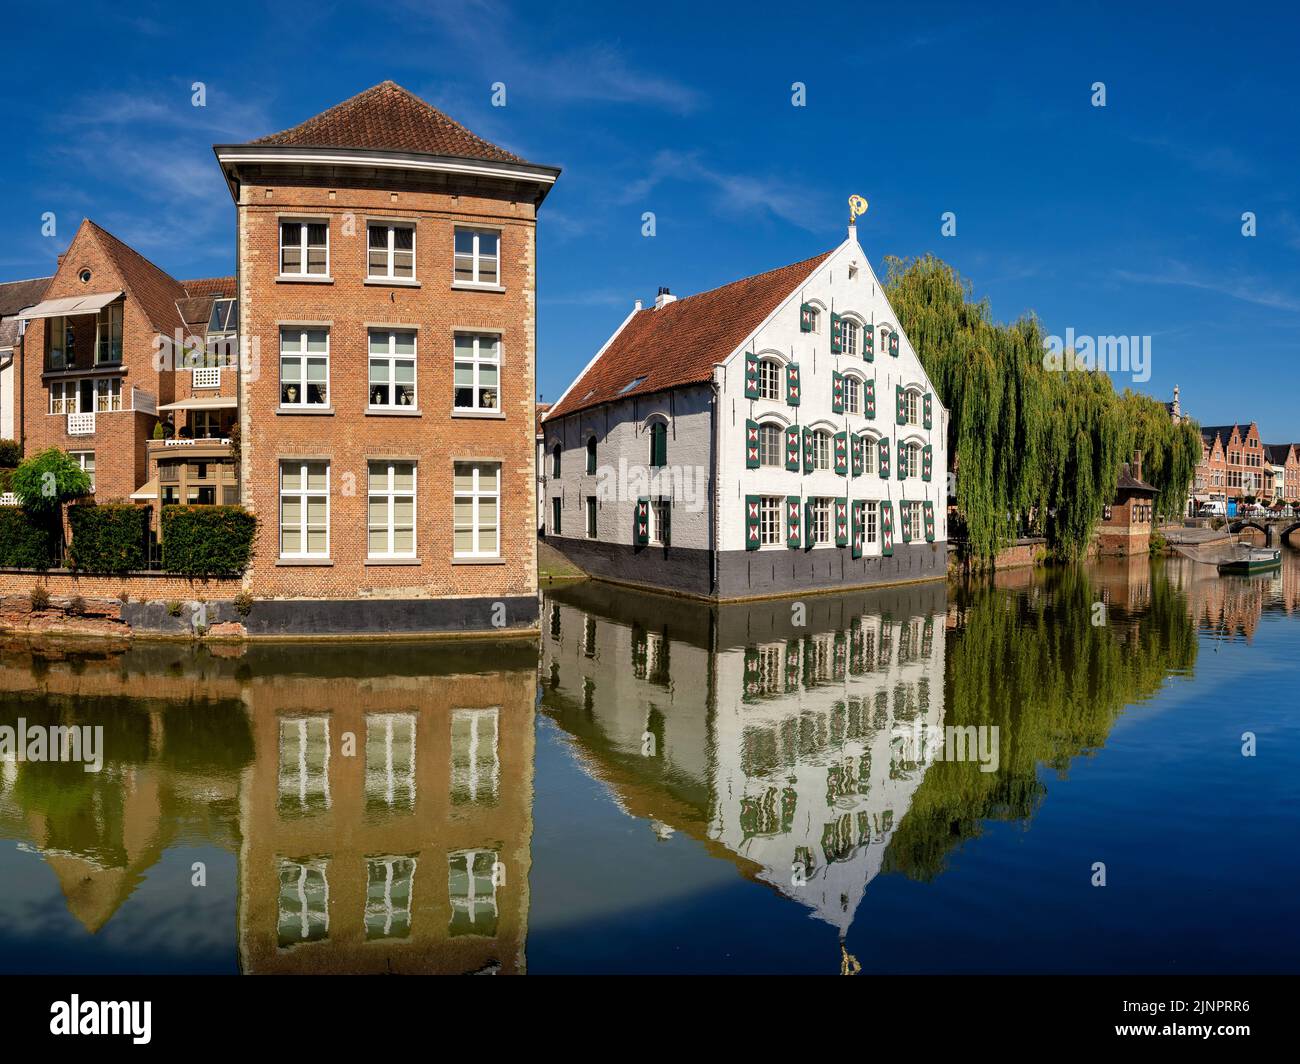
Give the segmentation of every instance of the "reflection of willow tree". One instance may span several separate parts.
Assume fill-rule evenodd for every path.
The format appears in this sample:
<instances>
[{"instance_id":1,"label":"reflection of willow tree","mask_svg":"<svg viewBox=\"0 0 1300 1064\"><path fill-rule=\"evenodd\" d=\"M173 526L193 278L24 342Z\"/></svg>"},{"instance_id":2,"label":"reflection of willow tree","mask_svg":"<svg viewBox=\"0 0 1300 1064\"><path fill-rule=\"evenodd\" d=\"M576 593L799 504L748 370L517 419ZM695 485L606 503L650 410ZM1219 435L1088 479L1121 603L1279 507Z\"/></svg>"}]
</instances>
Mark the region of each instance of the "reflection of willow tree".
<instances>
[{"instance_id":1,"label":"reflection of willow tree","mask_svg":"<svg viewBox=\"0 0 1300 1064\"><path fill-rule=\"evenodd\" d=\"M963 623L947 649L945 726L998 726L1000 749L998 772L981 772L979 762L938 760L929 768L887 852L884 868L924 880L941 873L948 849L979 834L984 820L1028 820L1047 791L1036 770L1041 762L1064 776L1071 759L1103 745L1116 718L1128 705L1154 695L1170 671L1191 671L1196 655L1196 637L1183 594L1161 576L1153 574L1149 609L1134 614L1111 606L1104 625L1093 626L1093 606L1102 596L1080 569L1055 571L1041 589L1019 597L988 587L972 588L957 601Z\"/></svg>"}]
</instances>

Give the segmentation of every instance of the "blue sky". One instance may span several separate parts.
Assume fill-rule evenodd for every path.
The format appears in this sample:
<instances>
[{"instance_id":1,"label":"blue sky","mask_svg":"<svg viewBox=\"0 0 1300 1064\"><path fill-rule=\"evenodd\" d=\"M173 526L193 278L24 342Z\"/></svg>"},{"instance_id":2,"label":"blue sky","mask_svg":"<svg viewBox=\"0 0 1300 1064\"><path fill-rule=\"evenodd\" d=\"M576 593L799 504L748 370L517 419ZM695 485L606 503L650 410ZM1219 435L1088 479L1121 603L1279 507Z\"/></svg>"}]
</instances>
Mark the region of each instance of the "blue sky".
<instances>
[{"instance_id":1,"label":"blue sky","mask_svg":"<svg viewBox=\"0 0 1300 1064\"><path fill-rule=\"evenodd\" d=\"M1184 408L1205 424L1257 419L1266 441L1300 440L1300 204L1296 11L1285 7L1258 12L1190 4L879 5L517 4L502 2L339 4L138 5L129 15L77 3L9 17L1 121L9 154L0 211L0 278L14 279L47 273L84 215L93 218L180 278L233 271L233 210L209 146L286 128L387 77L399 82L494 142L565 171L541 211L539 231L539 392L553 401L632 306L664 284L683 295L818 253L842 240L847 195L858 192L871 202L858 234L878 273L884 256L935 253L957 267L1003 321L1036 310L1050 334L1152 336L1151 380L1135 386L1166 400L1179 383ZM56 213L58 238L41 237L41 214ZM207 85L207 107L190 106L193 81ZM1242 236L1242 212L1256 212L1258 236ZM941 214L956 213L957 236L941 236ZM491 106L492 83L506 83L506 107ZM807 106L791 106L793 82L806 83ZM643 211L656 213L656 236L641 236ZM1106 107L1091 106L1095 81L1106 83Z\"/></svg>"}]
</instances>

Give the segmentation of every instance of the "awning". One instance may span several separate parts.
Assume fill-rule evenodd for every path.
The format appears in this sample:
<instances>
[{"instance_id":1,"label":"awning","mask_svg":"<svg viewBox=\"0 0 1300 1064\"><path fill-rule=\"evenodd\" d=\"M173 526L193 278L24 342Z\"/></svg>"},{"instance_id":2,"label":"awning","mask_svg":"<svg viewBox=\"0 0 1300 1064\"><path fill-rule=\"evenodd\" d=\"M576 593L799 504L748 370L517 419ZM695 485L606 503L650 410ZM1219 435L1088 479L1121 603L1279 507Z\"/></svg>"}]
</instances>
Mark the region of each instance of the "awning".
<instances>
[{"instance_id":1,"label":"awning","mask_svg":"<svg viewBox=\"0 0 1300 1064\"><path fill-rule=\"evenodd\" d=\"M47 300L19 311L13 316L29 320L36 319L89 314L97 312L123 295L122 290L113 292L93 294Z\"/></svg>"},{"instance_id":2,"label":"awning","mask_svg":"<svg viewBox=\"0 0 1300 1064\"><path fill-rule=\"evenodd\" d=\"M233 409L237 407L237 399L233 397L196 397L160 405L157 409L161 411L180 410L196 410Z\"/></svg>"},{"instance_id":3,"label":"awning","mask_svg":"<svg viewBox=\"0 0 1300 1064\"><path fill-rule=\"evenodd\" d=\"M159 493L159 483L157 478L154 478L138 489L131 494L130 498L134 500L151 501L157 500Z\"/></svg>"}]
</instances>

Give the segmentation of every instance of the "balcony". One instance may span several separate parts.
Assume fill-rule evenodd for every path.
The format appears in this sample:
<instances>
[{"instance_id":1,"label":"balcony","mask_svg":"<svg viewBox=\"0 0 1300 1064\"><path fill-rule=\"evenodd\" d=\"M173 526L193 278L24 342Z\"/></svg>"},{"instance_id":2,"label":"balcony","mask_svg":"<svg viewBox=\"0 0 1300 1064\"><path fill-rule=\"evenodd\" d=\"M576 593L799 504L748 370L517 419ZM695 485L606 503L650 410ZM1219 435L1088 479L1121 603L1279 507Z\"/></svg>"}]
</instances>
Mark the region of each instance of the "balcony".
<instances>
[{"instance_id":1,"label":"balcony","mask_svg":"<svg viewBox=\"0 0 1300 1064\"><path fill-rule=\"evenodd\" d=\"M67 415L67 435L72 436L81 436L94 435L96 428L96 415L94 411L73 413Z\"/></svg>"},{"instance_id":2,"label":"balcony","mask_svg":"<svg viewBox=\"0 0 1300 1064\"><path fill-rule=\"evenodd\" d=\"M163 440L150 440L146 442L147 456L152 461L161 458L185 458L186 460L201 461L231 457L230 444L230 438L185 438L177 437Z\"/></svg>"}]
</instances>

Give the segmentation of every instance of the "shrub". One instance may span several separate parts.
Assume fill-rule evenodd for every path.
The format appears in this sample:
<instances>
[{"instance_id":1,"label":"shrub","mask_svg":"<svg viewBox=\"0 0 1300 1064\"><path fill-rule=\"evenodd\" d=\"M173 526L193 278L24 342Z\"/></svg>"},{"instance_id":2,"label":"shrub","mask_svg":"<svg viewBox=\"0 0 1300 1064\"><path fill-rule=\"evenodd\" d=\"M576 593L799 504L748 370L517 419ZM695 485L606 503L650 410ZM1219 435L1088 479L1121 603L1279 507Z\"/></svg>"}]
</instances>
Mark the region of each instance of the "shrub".
<instances>
[{"instance_id":1,"label":"shrub","mask_svg":"<svg viewBox=\"0 0 1300 1064\"><path fill-rule=\"evenodd\" d=\"M94 574L119 575L144 568L146 563L145 548L150 512L148 508L129 504L114 505L79 505L68 508L68 518L72 536L68 551L69 567Z\"/></svg>"},{"instance_id":2,"label":"shrub","mask_svg":"<svg viewBox=\"0 0 1300 1064\"><path fill-rule=\"evenodd\" d=\"M202 506L167 505L162 512L163 567L167 572L193 577L240 575L247 567L251 556L256 523L255 517L239 506Z\"/></svg>"},{"instance_id":3,"label":"shrub","mask_svg":"<svg viewBox=\"0 0 1300 1064\"><path fill-rule=\"evenodd\" d=\"M175 617L179 617L182 611L183 605L179 600L169 600L166 605L166 609L169 616Z\"/></svg>"},{"instance_id":4,"label":"shrub","mask_svg":"<svg viewBox=\"0 0 1300 1064\"><path fill-rule=\"evenodd\" d=\"M152 438L155 440L162 440L165 438L165 434L162 422L160 421L155 423L152 434Z\"/></svg>"},{"instance_id":5,"label":"shrub","mask_svg":"<svg viewBox=\"0 0 1300 1064\"><path fill-rule=\"evenodd\" d=\"M0 467L0 494L9 493L14 470L6 467Z\"/></svg>"},{"instance_id":6,"label":"shrub","mask_svg":"<svg viewBox=\"0 0 1300 1064\"><path fill-rule=\"evenodd\" d=\"M41 570L47 570L57 563L59 533L47 516L36 516L19 507L0 507L0 566Z\"/></svg>"},{"instance_id":7,"label":"shrub","mask_svg":"<svg viewBox=\"0 0 1300 1064\"><path fill-rule=\"evenodd\" d=\"M118 593L118 598L121 603L126 604L131 601L131 597L129 591L124 588Z\"/></svg>"},{"instance_id":8,"label":"shrub","mask_svg":"<svg viewBox=\"0 0 1300 1064\"><path fill-rule=\"evenodd\" d=\"M24 508L34 513L58 513L63 503L90 494L91 486L89 477L76 460L59 448L50 448L22 462L13 473L11 488Z\"/></svg>"},{"instance_id":9,"label":"shrub","mask_svg":"<svg viewBox=\"0 0 1300 1064\"><path fill-rule=\"evenodd\" d=\"M32 588L30 592L30 597L31 609L34 611L42 611L48 608L50 599L49 593L46 587L42 585L37 585Z\"/></svg>"},{"instance_id":10,"label":"shrub","mask_svg":"<svg viewBox=\"0 0 1300 1064\"><path fill-rule=\"evenodd\" d=\"M242 590L233 600L234 607L239 615L246 617L250 614L254 603L254 599L251 593L246 590Z\"/></svg>"},{"instance_id":11,"label":"shrub","mask_svg":"<svg viewBox=\"0 0 1300 1064\"><path fill-rule=\"evenodd\" d=\"M0 468L12 469L19 465L21 458L21 449L17 441L10 439L0 439Z\"/></svg>"}]
</instances>

